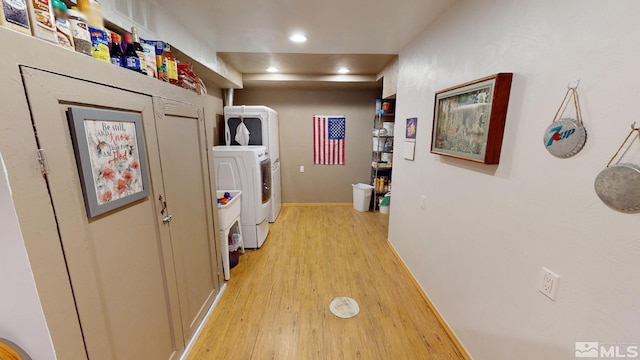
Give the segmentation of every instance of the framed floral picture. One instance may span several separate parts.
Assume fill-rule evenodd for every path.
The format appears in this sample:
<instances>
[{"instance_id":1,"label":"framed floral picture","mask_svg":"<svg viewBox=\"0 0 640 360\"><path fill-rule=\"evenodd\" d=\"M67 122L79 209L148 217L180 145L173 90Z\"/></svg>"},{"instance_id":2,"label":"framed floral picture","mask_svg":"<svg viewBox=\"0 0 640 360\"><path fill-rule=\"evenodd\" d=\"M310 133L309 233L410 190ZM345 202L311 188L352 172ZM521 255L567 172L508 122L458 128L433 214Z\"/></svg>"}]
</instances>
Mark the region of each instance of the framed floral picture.
<instances>
[{"instance_id":1,"label":"framed floral picture","mask_svg":"<svg viewBox=\"0 0 640 360\"><path fill-rule=\"evenodd\" d=\"M74 107L70 107L67 112L88 218L92 218L149 196L149 182L141 116L135 113L121 112Z\"/></svg>"},{"instance_id":2,"label":"framed floral picture","mask_svg":"<svg viewBox=\"0 0 640 360\"><path fill-rule=\"evenodd\" d=\"M512 79L512 73L500 73L436 92L435 98L431 153L453 157L488 164L498 164L499 162Z\"/></svg>"}]
</instances>

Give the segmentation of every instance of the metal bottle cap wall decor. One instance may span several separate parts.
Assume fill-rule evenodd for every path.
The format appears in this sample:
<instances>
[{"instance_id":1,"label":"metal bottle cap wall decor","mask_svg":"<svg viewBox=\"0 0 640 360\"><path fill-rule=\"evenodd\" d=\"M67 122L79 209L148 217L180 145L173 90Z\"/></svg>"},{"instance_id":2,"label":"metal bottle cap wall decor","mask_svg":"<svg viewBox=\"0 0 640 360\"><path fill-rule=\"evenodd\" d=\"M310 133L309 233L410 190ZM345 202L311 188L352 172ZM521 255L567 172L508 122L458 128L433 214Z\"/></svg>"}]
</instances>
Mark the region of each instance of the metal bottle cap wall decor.
<instances>
[{"instance_id":1,"label":"metal bottle cap wall decor","mask_svg":"<svg viewBox=\"0 0 640 360\"><path fill-rule=\"evenodd\" d=\"M628 141L635 131L640 141L640 128L635 127L634 123L631 131L618 150L610 160L606 169L600 172L595 181L595 191L599 198L607 205L618 210L628 212L635 212L640 211L640 166L632 163L621 163L623 155L615 164L610 165ZM634 138L629 145L633 144Z\"/></svg>"},{"instance_id":2,"label":"metal bottle cap wall decor","mask_svg":"<svg viewBox=\"0 0 640 360\"><path fill-rule=\"evenodd\" d=\"M577 92L577 85L579 82L574 86L568 86L568 90L554 118L552 123L546 130L543 138L546 149L554 156L561 158L567 158L573 156L582 150L586 142L587 134L582 122ZM572 98L575 109L576 119L568 117L561 118L567 108L570 104L570 98Z\"/></svg>"}]
</instances>

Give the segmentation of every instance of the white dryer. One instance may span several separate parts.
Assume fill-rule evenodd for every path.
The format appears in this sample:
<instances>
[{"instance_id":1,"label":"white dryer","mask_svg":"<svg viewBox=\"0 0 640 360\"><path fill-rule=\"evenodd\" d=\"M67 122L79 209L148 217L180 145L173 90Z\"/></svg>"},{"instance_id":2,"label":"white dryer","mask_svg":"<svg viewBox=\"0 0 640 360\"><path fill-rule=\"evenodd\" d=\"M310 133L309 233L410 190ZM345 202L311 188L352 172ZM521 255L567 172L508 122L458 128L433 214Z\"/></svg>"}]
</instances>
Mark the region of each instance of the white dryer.
<instances>
[{"instance_id":1,"label":"white dryer","mask_svg":"<svg viewBox=\"0 0 640 360\"><path fill-rule=\"evenodd\" d=\"M214 146L213 153L217 190L242 190L241 205L241 218L242 232L244 239L244 246L250 248L260 248L268 235L269 229L268 217L271 201L271 162L265 146Z\"/></svg>"},{"instance_id":2,"label":"white dryer","mask_svg":"<svg viewBox=\"0 0 640 360\"><path fill-rule=\"evenodd\" d=\"M259 145L266 146L270 156L272 169L271 172L272 196L271 207L269 214L269 222L275 222L281 208L282 199L281 190L281 176L279 142L279 128L278 113L269 107L256 105L248 106L243 105L239 106L224 106L225 130L225 137L226 145L238 146L241 145ZM248 144L242 144L235 140L240 124L244 124L249 133Z\"/></svg>"}]
</instances>

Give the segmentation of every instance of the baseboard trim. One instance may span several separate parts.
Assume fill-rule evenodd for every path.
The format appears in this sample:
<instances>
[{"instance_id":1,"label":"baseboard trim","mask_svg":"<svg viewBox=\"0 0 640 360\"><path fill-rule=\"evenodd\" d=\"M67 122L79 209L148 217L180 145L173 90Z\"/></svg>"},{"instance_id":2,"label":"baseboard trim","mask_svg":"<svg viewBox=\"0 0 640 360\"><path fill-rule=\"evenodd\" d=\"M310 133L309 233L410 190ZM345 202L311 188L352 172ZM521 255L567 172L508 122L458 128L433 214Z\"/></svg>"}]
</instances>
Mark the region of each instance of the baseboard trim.
<instances>
[{"instance_id":1,"label":"baseboard trim","mask_svg":"<svg viewBox=\"0 0 640 360\"><path fill-rule=\"evenodd\" d=\"M466 349L459 340L446 321L435 306L406 264L393 245L389 240L387 240L392 252L400 262L410 277L415 286L417 287L420 293L426 302L428 307L432 310L438 321L442 326L454 345L461 354L465 360L473 360L469 354Z\"/></svg>"},{"instance_id":2,"label":"baseboard trim","mask_svg":"<svg viewBox=\"0 0 640 360\"><path fill-rule=\"evenodd\" d=\"M195 343L198 339L204 327L220 300L227 287L226 283L224 283L209 309L189 342L186 347L183 353L178 360L186 360Z\"/></svg>"},{"instance_id":3,"label":"baseboard trim","mask_svg":"<svg viewBox=\"0 0 640 360\"><path fill-rule=\"evenodd\" d=\"M284 203L283 202L282 207L305 207L334 206L343 207L348 206L352 206L352 203Z\"/></svg>"}]
</instances>

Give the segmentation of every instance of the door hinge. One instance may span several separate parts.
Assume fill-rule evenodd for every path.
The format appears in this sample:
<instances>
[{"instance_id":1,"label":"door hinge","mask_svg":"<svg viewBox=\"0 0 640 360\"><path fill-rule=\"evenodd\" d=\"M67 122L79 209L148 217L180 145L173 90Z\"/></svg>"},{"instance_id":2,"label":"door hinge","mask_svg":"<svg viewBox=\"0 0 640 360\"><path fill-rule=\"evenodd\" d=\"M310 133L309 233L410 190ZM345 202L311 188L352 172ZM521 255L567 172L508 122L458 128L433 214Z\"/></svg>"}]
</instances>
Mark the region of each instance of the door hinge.
<instances>
[{"instance_id":1,"label":"door hinge","mask_svg":"<svg viewBox=\"0 0 640 360\"><path fill-rule=\"evenodd\" d=\"M39 149L37 150L38 160L40 165L41 171L43 175L48 175L50 172L46 151L43 149Z\"/></svg>"}]
</instances>

